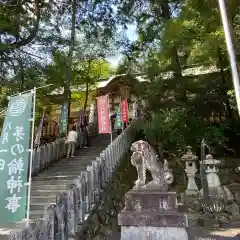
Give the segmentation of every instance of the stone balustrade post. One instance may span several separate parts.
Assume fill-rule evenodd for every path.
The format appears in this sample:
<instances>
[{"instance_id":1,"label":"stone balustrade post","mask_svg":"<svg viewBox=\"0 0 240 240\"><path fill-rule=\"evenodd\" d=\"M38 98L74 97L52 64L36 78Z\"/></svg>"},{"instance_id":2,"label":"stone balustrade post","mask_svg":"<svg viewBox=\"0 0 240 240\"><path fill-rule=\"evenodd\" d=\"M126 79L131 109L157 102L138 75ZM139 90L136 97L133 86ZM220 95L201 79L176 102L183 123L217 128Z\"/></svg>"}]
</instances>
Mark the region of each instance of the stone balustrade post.
<instances>
[{"instance_id":1,"label":"stone balustrade post","mask_svg":"<svg viewBox=\"0 0 240 240\"><path fill-rule=\"evenodd\" d=\"M86 191L85 193L86 195L85 194L86 204L86 212L89 213L91 209L92 200L91 187L91 173L88 171L86 171L85 174Z\"/></svg>"},{"instance_id":2,"label":"stone balustrade post","mask_svg":"<svg viewBox=\"0 0 240 240\"><path fill-rule=\"evenodd\" d=\"M33 156L32 169L32 175L36 172L36 168L37 160L36 161L37 157L37 153L36 150L33 150Z\"/></svg>"},{"instance_id":3,"label":"stone balustrade post","mask_svg":"<svg viewBox=\"0 0 240 240\"><path fill-rule=\"evenodd\" d=\"M51 144L52 158L52 161L55 161L56 160L55 155L55 149L54 148L55 142L51 142L50 144Z\"/></svg>"},{"instance_id":4,"label":"stone balustrade post","mask_svg":"<svg viewBox=\"0 0 240 240\"><path fill-rule=\"evenodd\" d=\"M100 162L96 160L94 161L93 162L93 166L95 171L96 181L96 202L98 201L101 187L101 175Z\"/></svg>"},{"instance_id":5,"label":"stone balustrade post","mask_svg":"<svg viewBox=\"0 0 240 240\"><path fill-rule=\"evenodd\" d=\"M79 221L81 224L84 220L85 215L86 211L86 188L85 177L84 172L81 172L79 177L78 178L74 180L74 182L76 185L79 191L78 200L78 208L79 214L78 212L79 217Z\"/></svg>"},{"instance_id":6,"label":"stone balustrade post","mask_svg":"<svg viewBox=\"0 0 240 240\"><path fill-rule=\"evenodd\" d=\"M102 187L101 185L102 189L106 184L107 178L107 170L105 161L101 158L101 156L97 159L100 161L101 171L101 181Z\"/></svg>"},{"instance_id":7,"label":"stone balustrade post","mask_svg":"<svg viewBox=\"0 0 240 240\"><path fill-rule=\"evenodd\" d=\"M57 196L56 201L56 208L57 226L57 234L56 239L59 240L68 240L68 228L67 217L68 219L67 212L67 194L65 193L61 193Z\"/></svg>"},{"instance_id":8,"label":"stone balustrade post","mask_svg":"<svg viewBox=\"0 0 240 240\"><path fill-rule=\"evenodd\" d=\"M116 149L117 151L117 147L116 143L118 142L114 141L113 146L113 159L114 169L116 169L117 164L118 160L117 162L118 158L117 160L117 154Z\"/></svg>"},{"instance_id":9,"label":"stone balustrade post","mask_svg":"<svg viewBox=\"0 0 240 240\"><path fill-rule=\"evenodd\" d=\"M111 172L112 174L115 167L114 163L114 159L115 155L114 157L113 152L114 145L110 145L109 148L109 150L111 158L110 157L111 161Z\"/></svg>"},{"instance_id":10,"label":"stone balustrade post","mask_svg":"<svg viewBox=\"0 0 240 240\"><path fill-rule=\"evenodd\" d=\"M46 239L51 240L55 240L55 236L57 229L56 230L56 225L55 218L56 220L55 204L52 204L47 207L46 208L44 214L44 222L43 222L45 230L45 235Z\"/></svg>"},{"instance_id":11,"label":"stone balustrade post","mask_svg":"<svg viewBox=\"0 0 240 240\"><path fill-rule=\"evenodd\" d=\"M52 143L53 151L53 161L57 160L56 147L56 141Z\"/></svg>"},{"instance_id":12,"label":"stone balustrade post","mask_svg":"<svg viewBox=\"0 0 240 240\"><path fill-rule=\"evenodd\" d=\"M101 159L104 163L106 176L105 174L105 182L107 182L108 181L110 169L109 168L109 164L106 157L105 158L105 154L102 152L101 151L100 156Z\"/></svg>"},{"instance_id":13,"label":"stone balustrade post","mask_svg":"<svg viewBox=\"0 0 240 240\"><path fill-rule=\"evenodd\" d=\"M46 165L48 165L50 161L50 146L49 148L50 144L48 142L46 145Z\"/></svg>"},{"instance_id":14,"label":"stone balustrade post","mask_svg":"<svg viewBox=\"0 0 240 240\"><path fill-rule=\"evenodd\" d=\"M77 218L78 220L77 211L78 198L77 200L78 195L77 192L78 190L75 184L72 184L68 187L67 192L67 204L68 222L68 230L69 236L73 237L77 231L77 225L78 223Z\"/></svg>"},{"instance_id":15,"label":"stone balustrade post","mask_svg":"<svg viewBox=\"0 0 240 240\"><path fill-rule=\"evenodd\" d=\"M113 144L109 145L108 150L110 153L110 160L111 164L110 162L111 166L111 174L113 172L114 166L114 159L115 155L114 157L113 152L114 144L113 146L114 142Z\"/></svg>"},{"instance_id":16,"label":"stone balustrade post","mask_svg":"<svg viewBox=\"0 0 240 240\"><path fill-rule=\"evenodd\" d=\"M55 159L54 160L54 155L53 142L50 142L52 143L48 143L50 144L51 154L51 161L52 163Z\"/></svg>"},{"instance_id":17,"label":"stone balustrade post","mask_svg":"<svg viewBox=\"0 0 240 240\"><path fill-rule=\"evenodd\" d=\"M108 146L106 149L102 151L103 158L105 159L106 165L108 169L108 175L111 171L111 167L110 158L110 154L108 150Z\"/></svg>"},{"instance_id":18,"label":"stone balustrade post","mask_svg":"<svg viewBox=\"0 0 240 240\"><path fill-rule=\"evenodd\" d=\"M37 154L35 161L36 159L36 171L37 173L40 169L40 165L41 161L40 159L41 155L40 150L41 152L41 148L39 146L36 151L36 155Z\"/></svg>"},{"instance_id":19,"label":"stone balustrade post","mask_svg":"<svg viewBox=\"0 0 240 240\"><path fill-rule=\"evenodd\" d=\"M83 218L85 218L86 206L86 202L85 197L86 199L85 193L85 189L86 191L85 186L86 186L85 183L85 179L83 175L80 179L80 189L79 187L80 195L79 203L80 211L80 222L82 222L86 219Z\"/></svg>"},{"instance_id":20,"label":"stone balustrade post","mask_svg":"<svg viewBox=\"0 0 240 240\"><path fill-rule=\"evenodd\" d=\"M40 165L39 169L41 170L44 166L44 146L41 146L40 149L40 160L39 167Z\"/></svg>"},{"instance_id":21,"label":"stone balustrade post","mask_svg":"<svg viewBox=\"0 0 240 240\"><path fill-rule=\"evenodd\" d=\"M47 158L47 165L50 163L51 159L51 151L49 142L46 146L47 152L46 150Z\"/></svg>"},{"instance_id":22,"label":"stone balustrade post","mask_svg":"<svg viewBox=\"0 0 240 240\"><path fill-rule=\"evenodd\" d=\"M95 165L93 160L91 167L90 168L91 175L92 187L92 205L94 206L96 204L97 194L97 186L96 181L97 183L96 174L96 170Z\"/></svg>"},{"instance_id":23,"label":"stone balustrade post","mask_svg":"<svg viewBox=\"0 0 240 240\"><path fill-rule=\"evenodd\" d=\"M41 164L41 166L42 164L41 169L44 168L46 155L44 154L46 154L45 143L42 147L42 153Z\"/></svg>"},{"instance_id":24,"label":"stone balustrade post","mask_svg":"<svg viewBox=\"0 0 240 240\"><path fill-rule=\"evenodd\" d=\"M57 139L55 142L55 153L56 155L55 156L57 161L59 158L59 151L60 139Z\"/></svg>"},{"instance_id":25,"label":"stone balustrade post","mask_svg":"<svg viewBox=\"0 0 240 240\"><path fill-rule=\"evenodd\" d=\"M117 148L116 142L114 142L113 153L114 168L115 170L118 162L117 155L117 150L116 152Z\"/></svg>"},{"instance_id":26,"label":"stone balustrade post","mask_svg":"<svg viewBox=\"0 0 240 240\"><path fill-rule=\"evenodd\" d=\"M117 161L119 161L121 155L120 150L120 146L121 142L119 138L117 140Z\"/></svg>"}]
</instances>

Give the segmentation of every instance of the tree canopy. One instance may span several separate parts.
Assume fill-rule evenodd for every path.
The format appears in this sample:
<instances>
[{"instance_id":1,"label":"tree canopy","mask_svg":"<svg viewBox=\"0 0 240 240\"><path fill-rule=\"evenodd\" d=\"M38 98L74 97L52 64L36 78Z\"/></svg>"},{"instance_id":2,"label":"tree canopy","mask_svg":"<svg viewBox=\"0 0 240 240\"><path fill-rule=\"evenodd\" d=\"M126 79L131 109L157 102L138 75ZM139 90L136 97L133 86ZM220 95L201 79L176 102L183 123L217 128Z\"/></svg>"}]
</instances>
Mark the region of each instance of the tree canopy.
<instances>
[{"instance_id":1,"label":"tree canopy","mask_svg":"<svg viewBox=\"0 0 240 240\"><path fill-rule=\"evenodd\" d=\"M6 106L6 96L11 93L21 91L46 84L53 84L48 89L44 89L39 93L49 97L52 91L61 88L65 89L65 98L85 99L82 104L85 109L89 96L92 92L98 78L108 77L113 71L106 61L106 57L122 54L122 61L114 72L118 73L142 73L148 80L147 89L139 90L139 95L148 101L147 108L150 115L154 116L148 126L154 130L153 123L161 119L164 129L168 128L169 119L174 118L170 129L179 126L176 138L170 138L171 131L159 131L160 138L175 139L172 145L186 145L191 137L191 130L185 131L192 128L196 122L203 129L198 133L199 137L196 144L204 137L213 142L220 142L224 145L226 141L226 131L235 131L238 123L238 116L236 110L228 58L218 3L213 0L144 0L120 0L100 0L96 1L74 0L11 0L0 2L0 42L1 110ZM240 22L240 6L236 0L229 0L226 5L237 57L239 52ZM85 90L84 97L73 93L69 94L69 85L77 85ZM129 24L136 26L137 41L126 35ZM183 74L186 69L191 72L193 68L200 69L198 76L191 74ZM218 135L212 122L212 118L218 125ZM163 77L167 71L170 77ZM44 100L40 97L41 106ZM49 98L48 102L53 101Z\"/></svg>"}]
</instances>

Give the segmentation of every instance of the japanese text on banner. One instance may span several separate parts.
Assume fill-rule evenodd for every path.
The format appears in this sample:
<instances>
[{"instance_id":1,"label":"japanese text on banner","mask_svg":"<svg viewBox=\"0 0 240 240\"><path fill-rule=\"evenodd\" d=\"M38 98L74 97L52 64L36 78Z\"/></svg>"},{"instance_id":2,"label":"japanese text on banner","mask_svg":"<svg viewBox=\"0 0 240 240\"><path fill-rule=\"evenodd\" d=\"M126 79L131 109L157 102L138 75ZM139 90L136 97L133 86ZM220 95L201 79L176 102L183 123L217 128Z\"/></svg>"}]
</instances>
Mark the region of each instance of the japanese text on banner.
<instances>
[{"instance_id":1,"label":"japanese text on banner","mask_svg":"<svg viewBox=\"0 0 240 240\"><path fill-rule=\"evenodd\" d=\"M108 104L108 96L106 95L104 96L98 97L97 100L98 117L98 121L99 133L109 133L111 132L110 123L109 115Z\"/></svg>"},{"instance_id":2,"label":"japanese text on banner","mask_svg":"<svg viewBox=\"0 0 240 240\"><path fill-rule=\"evenodd\" d=\"M122 123L124 123L128 122L128 104L126 99L123 99L121 102L121 109Z\"/></svg>"},{"instance_id":3,"label":"japanese text on banner","mask_svg":"<svg viewBox=\"0 0 240 240\"><path fill-rule=\"evenodd\" d=\"M69 104L68 102L64 102L62 105L61 112L60 124L59 135L62 137L67 135L68 121L68 110Z\"/></svg>"},{"instance_id":4,"label":"japanese text on banner","mask_svg":"<svg viewBox=\"0 0 240 240\"><path fill-rule=\"evenodd\" d=\"M13 97L9 100L8 110L4 122L3 128L0 141L0 181L2 192L0 196L0 223L8 223L21 221L25 216L26 212L27 196L28 168L30 137L30 129L32 109L33 99L33 92Z\"/></svg>"}]
</instances>

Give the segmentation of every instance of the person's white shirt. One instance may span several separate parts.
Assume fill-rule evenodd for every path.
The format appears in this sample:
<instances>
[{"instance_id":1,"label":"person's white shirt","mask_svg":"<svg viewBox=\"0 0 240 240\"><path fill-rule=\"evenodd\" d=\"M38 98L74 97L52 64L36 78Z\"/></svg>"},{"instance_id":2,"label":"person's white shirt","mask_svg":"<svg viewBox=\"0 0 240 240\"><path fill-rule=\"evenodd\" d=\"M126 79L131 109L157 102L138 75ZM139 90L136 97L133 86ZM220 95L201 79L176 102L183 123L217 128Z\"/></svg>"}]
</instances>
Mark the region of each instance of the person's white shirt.
<instances>
[{"instance_id":1,"label":"person's white shirt","mask_svg":"<svg viewBox=\"0 0 240 240\"><path fill-rule=\"evenodd\" d=\"M77 139L78 135L76 131L70 130L72 131L69 131L67 139L67 142L77 142Z\"/></svg>"}]
</instances>

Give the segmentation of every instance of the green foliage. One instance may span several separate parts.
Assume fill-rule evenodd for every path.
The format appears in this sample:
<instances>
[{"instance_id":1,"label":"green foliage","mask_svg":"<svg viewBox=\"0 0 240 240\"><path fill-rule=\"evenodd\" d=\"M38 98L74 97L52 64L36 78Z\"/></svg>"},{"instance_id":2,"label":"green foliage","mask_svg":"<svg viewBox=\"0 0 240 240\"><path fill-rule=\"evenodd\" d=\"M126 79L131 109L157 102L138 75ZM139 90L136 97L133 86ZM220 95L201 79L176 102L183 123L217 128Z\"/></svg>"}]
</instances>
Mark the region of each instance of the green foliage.
<instances>
[{"instance_id":1,"label":"green foliage","mask_svg":"<svg viewBox=\"0 0 240 240\"><path fill-rule=\"evenodd\" d=\"M78 59L74 64L74 67L77 73L73 82L74 85L80 85L88 83L90 85L95 85L96 81L100 78L105 78L109 77L112 71L110 66L109 64L106 60L99 58L101 59L89 59L79 61Z\"/></svg>"},{"instance_id":2,"label":"green foliage","mask_svg":"<svg viewBox=\"0 0 240 240\"><path fill-rule=\"evenodd\" d=\"M0 2L0 9L1 18L0 27L0 43L1 111L6 105L6 96L11 94L47 84L53 85L39 91L37 99L37 115L39 120L44 106L60 103L68 97L66 93L62 98L55 99L51 94L54 90L68 90L69 86L77 86L85 92L72 92L71 98L78 101L85 109L88 101L95 94L96 83L99 78L106 78L114 72L104 58L115 55L115 44L124 56L123 60L116 70L116 74L141 72L150 80L148 84L141 87L136 84L136 90L141 97L148 100L148 108L153 117L151 122L146 123L146 132L153 143L168 149L182 149L185 144L197 145L203 137L214 145L218 142L223 145L226 140L223 134L227 127L221 124L215 126L202 119L207 119L214 114L219 114L231 119L229 129L233 129L231 125L234 121L238 121L231 77L229 71L229 65L220 15L217 1L211 0L183 0L164 0L154 1L132 0L112 1L101 0L93 2L84 1L54 0L47 1L41 0L33 2L26 0L12 0ZM234 0L228 0L227 4L230 23L237 51L240 47L239 43L240 9L238 2ZM191 76L184 76L183 70L195 65L208 68L214 66L217 73L195 77ZM122 29L126 29L129 23L137 25L138 39L132 42L119 30L121 25ZM170 70L174 73L171 80L163 76L163 73ZM51 112L51 106L46 110Z\"/></svg>"},{"instance_id":3,"label":"green foliage","mask_svg":"<svg viewBox=\"0 0 240 240\"><path fill-rule=\"evenodd\" d=\"M227 128L227 125L221 123L217 125L210 124L205 121L199 117L192 116L182 108L161 110L158 114L154 114L151 120L144 123L143 129L148 140L153 146L157 146L160 152L164 150L173 153L177 154L182 153L187 145L191 145L195 151L200 145L203 138L211 146L225 146L228 139L225 136L225 132Z\"/></svg>"},{"instance_id":4,"label":"green foliage","mask_svg":"<svg viewBox=\"0 0 240 240\"><path fill-rule=\"evenodd\" d=\"M136 58L141 69L149 80L147 87L143 86L143 90L141 96L147 100L152 119L145 124L145 132L153 145L158 145L161 150L165 149L176 152L178 148L182 150L189 144L196 148L203 138L211 145L225 145L230 142L225 132L234 131L233 122L239 121L236 112L236 106L232 91L233 87L230 73L223 29L219 9L218 2L203 0L200 4L199 0L191 0L179 1L175 0L161 1L127 1L123 0L118 12L122 19L136 22L139 38L131 46L127 45L127 59ZM235 0L227 2L229 18L233 33L233 37L237 50L240 46L236 40L239 36L239 16L240 10L239 5ZM202 72L199 76L184 76L184 69L198 66ZM214 114L227 117L229 122L216 124L210 123L209 118ZM129 64L126 60L118 69L122 71L126 70ZM205 70L214 70L216 73L203 74ZM169 70L173 71L171 77L164 73Z\"/></svg>"},{"instance_id":5,"label":"green foliage","mask_svg":"<svg viewBox=\"0 0 240 240\"><path fill-rule=\"evenodd\" d=\"M76 92L72 92L71 95L72 102L73 101L77 101L79 106L79 108L83 109L84 107L84 105L86 97L86 93L83 89L83 91ZM89 105L89 100L93 99L94 96L96 91L95 90L97 89L91 89L88 94L88 100L87 98L88 102L87 102Z\"/></svg>"}]
</instances>

